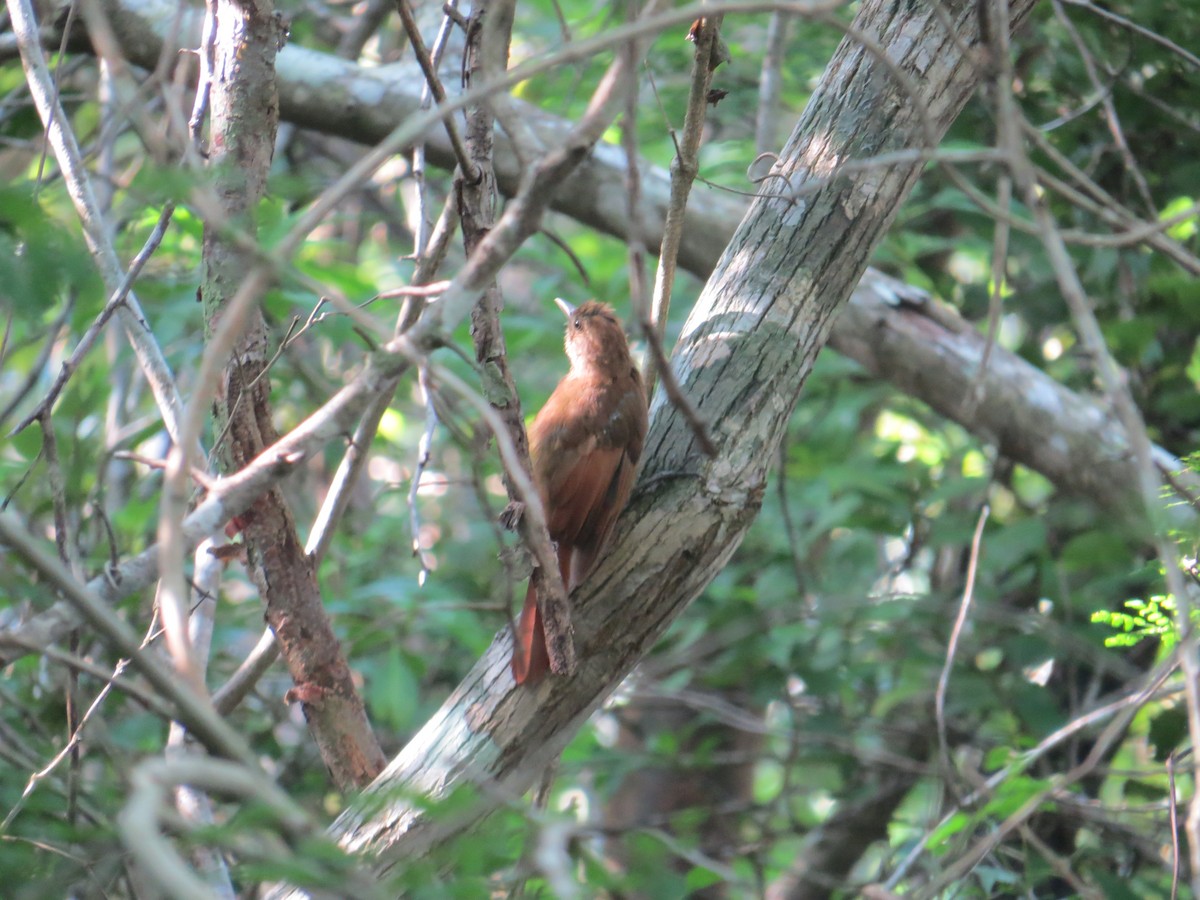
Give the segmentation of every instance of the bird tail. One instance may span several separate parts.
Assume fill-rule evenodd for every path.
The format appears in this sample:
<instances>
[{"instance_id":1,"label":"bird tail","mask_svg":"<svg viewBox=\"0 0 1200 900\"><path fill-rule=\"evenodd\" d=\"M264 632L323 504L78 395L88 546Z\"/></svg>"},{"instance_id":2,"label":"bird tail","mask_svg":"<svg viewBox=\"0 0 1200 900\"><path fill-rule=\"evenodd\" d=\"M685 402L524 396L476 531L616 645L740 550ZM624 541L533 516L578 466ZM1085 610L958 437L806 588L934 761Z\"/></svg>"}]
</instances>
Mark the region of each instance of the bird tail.
<instances>
[{"instance_id":1,"label":"bird tail","mask_svg":"<svg viewBox=\"0 0 1200 900\"><path fill-rule=\"evenodd\" d=\"M533 684L539 681L549 670L550 664L542 617L539 607L536 589L531 580L516 631L511 666L514 680L518 685L527 683Z\"/></svg>"}]
</instances>

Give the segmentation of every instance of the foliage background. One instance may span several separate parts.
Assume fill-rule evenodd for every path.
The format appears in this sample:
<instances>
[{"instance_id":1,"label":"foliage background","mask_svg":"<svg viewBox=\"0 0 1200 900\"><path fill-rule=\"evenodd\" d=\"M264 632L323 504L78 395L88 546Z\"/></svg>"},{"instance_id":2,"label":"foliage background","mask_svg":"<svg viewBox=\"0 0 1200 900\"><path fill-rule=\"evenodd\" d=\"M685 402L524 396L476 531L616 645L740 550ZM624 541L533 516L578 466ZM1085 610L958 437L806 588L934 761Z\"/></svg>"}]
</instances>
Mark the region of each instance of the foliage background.
<instances>
[{"instance_id":1,"label":"foliage background","mask_svg":"<svg viewBox=\"0 0 1200 900\"><path fill-rule=\"evenodd\" d=\"M1169 651L1157 637L1106 648L1126 601L1164 596L1161 566L1134 516L1116 515L997 455L988 443L827 351L806 387L757 523L733 560L614 700L566 749L541 813L518 801L394 881L413 895L478 897L490 890L563 891L534 853L572 830L558 851L580 895L849 896L903 868L898 889L916 889L1091 751L1096 729L1084 730L962 811L942 818L984 779L1087 711L1120 696ZM519 590L497 556L515 541L492 524L505 499L496 463L468 409L443 407L418 501L420 555L413 555L408 490L427 416L414 384L403 383L374 442L369 472L319 573L321 592L385 753L395 754L446 698L498 629ZM1180 48L1200 46L1200 8L1137 0L1104 6L1145 30L1124 28L1085 3L1041 3L1014 48L1016 97L1047 142L1122 205L1151 221L1192 208L1200 179L1198 67ZM53 657L28 655L6 667L0 689L1 871L26 873L14 896L140 894L137 878L125 869L116 820L135 759L161 751L167 723L115 691L90 721L79 758L62 763L23 798L29 779L65 745L64 691L88 706L104 682L85 675L72 684ZM1099 764L985 857L947 896L1170 896L1172 845L1167 761L1190 749L1176 675L1137 714ZM121 337L112 327L70 381L51 417L57 465L36 425L0 447L2 502L47 541L64 532L81 574L154 543L161 474L119 454L161 458L166 436ZM0 398L6 432L44 391L106 299L29 101L19 60L9 51L0 63L0 297L6 306ZM185 397L206 337L196 291L202 219L188 204L192 175L150 151L124 108L102 104L95 60L75 52L54 58L73 128L92 157L121 259L135 255L168 198L180 204L137 289ZM1073 261L1155 441L1181 459L1195 451L1200 423L1200 307L1194 275L1142 245L1073 244ZM503 272L504 326L525 409L536 410L565 367L552 296L601 298L629 314L625 245L555 214ZM933 164L906 205L874 263L987 326L994 219ZM360 301L410 280L415 188L409 164L398 157L329 218L295 256L295 271ZM1095 387L1037 235L1013 231L996 341L1083 394ZM716 76L729 95L709 112L697 192L753 189L746 179L768 19L765 14L728 17L723 30L733 58ZM341 809L297 710L280 702L291 682L276 668L231 718L281 785L321 821ZM298 331L270 372L279 431L294 426L360 366L366 346L345 317L327 316ZM268 249L306 204L362 150L346 141L285 128L259 215L260 239ZM337 855L281 847L252 807L220 805L217 827L190 840L229 848L239 889L270 876L337 878ZM654 44L639 89L638 149L653 163L669 165L685 101L692 46L667 33ZM605 4L570 1L519 4L512 59L531 58L563 41L598 34L624 18ZM235 563L224 574L208 684L221 685L259 637L263 615L254 589ZM798 115L840 36L831 29L794 21L782 67L781 131ZM605 58L519 84L515 95L570 120L582 114ZM962 594L974 528L986 504L976 584L946 694L947 758L940 758L932 702ZM359 8L281 2L295 44L333 51ZM0 556L5 628L48 603L47 589L12 552ZM277 342L308 319L317 297L291 277L269 292L263 307ZM298 523L311 522L342 448L334 446L285 486ZM982 95L958 119L943 147L981 151L993 141L991 107ZM618 826L623 784L640 773L669 793ZM390 15L363 49L362 59L379 64L402 56L401 29ZM1060 227L1101 232L1097 214L1048 191ZM688 277L678 284L667 335L675 335L701 285ZM111 668L117 657L87 631L73 639L72 652ZM152 593L126 598L121 613L144 628L155 598ZM1198 249L1194 214L1167 230L1194 257ZM427 190L435 210L452 189L444 172L430 172ZM994 168L962 168L984 195L995 196ZM54 492L65 500L65 530L54 526ZM1185 801L1194 787L1181 766L1175 786ZM472 368L447 353L445 362L470 379ZM1190 556L1195 535L1178 533L1182 556ZM1059 162L1035 150L1034 161L1058 171Z\"/></svg>"}]
</instances>

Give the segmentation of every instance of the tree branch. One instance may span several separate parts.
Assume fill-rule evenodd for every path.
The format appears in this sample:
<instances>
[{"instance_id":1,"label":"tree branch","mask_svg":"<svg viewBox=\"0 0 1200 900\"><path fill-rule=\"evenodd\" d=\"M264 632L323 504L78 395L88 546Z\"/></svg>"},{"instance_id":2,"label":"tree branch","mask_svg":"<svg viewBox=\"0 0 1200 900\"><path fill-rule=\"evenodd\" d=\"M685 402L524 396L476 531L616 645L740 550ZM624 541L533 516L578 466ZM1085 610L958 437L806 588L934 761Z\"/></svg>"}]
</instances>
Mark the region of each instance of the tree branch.
<instances>
[{"instance_id":1,"label":"tree branch","mask_svg":"<svg viewBox=\"0 0 1200 900\"><path fill-rule=\"evenodd\" d=\"M82 223L84 234L108 292L111 296L120 293L124 279L121 266L107 232L100 206L83 162L83 156L54 90L42 51L31 0L9 0L9 9L29 87L55 153L69 193ZM182 407L173 375L132 291L126 286L124 302L118 305L117 313L157 403L168 433L178 442L181 434L180 419Z\"/></svg>"},{"instance_id":2,"label":"tree branch","mask_svg":"<svg viewBox=\"0 0 1200 900\"><path fill-rule=\"evenodd\" d=\"M68 598L66 602L76 609L80 621L86 621L140 671L161 695L175 706L175 714L213 753L241 763L261 772L255 757L246 741L218 716L210 704L200 698L185 684L154 654L142 650L140 641L129 626L109 606L73 577L60 561L44 549L12 513L0 513L0 539L17 553L37 572Z\"/></svg>"},{"instance_id":3,"label":"tree branch","mask_svg":"<svg viewBox=\"0 0 1200 900\"><path fill-rule=\"evenodd\" d=\"M222 372L218 386L202 376L188 407L187 426L195 424L194 410L215 406L218 431L227 437L218 448L224 469L236 472L278 439L270 400L268 327L258 304L266 277L253 290L254 247L231 238L221 225L233 222L252 236L256 231L255 208L264 192L273 152L278 116L274 63L282 36L271 0L214 0L209 13L216 18L212 83L209 90L211 117L209 159L219 217L205 222L200 293L210 336L200 372ZM286 698L299 700L315 744L336 785L344 790L365 784L379 772L385 760L317 586L315 564L301 542L291 510L278 487L265 492L239 520L247 548L247 569L264 605L266 619L276 636L294 683ZM167 530L175 523L166 506L174 485L169 467L159 532L165 549Z\"/></svg>"},{"instance_id":4,"label":"tree branch","mask_svg":"<svg viewBox=\"0 0 1200 900\"><path fill-rule=\"evenodd\" d=\"M926 293L870 270L833 327L831 346L986 440L996 440L1003 454L1038 471L1060 487L1096 499L1108 509L1127 512L1133 478L1125 436L1098 403L1068 390L1013 354L996 347L989 360L984 399L972 412L961 405L980 359L971 324L932 301ZM299 125L369 143L377 142L420 111L420 80L403 79L290 45L278 57L281 115ZM637 234L632 234L627 198L625 153L603 145L596 148L563 183L550 202L553 208L604 232L628 240L637 236L647 247L660 245L670 190L670 177L664 168L640 161L642 199ZM701 279L708 277L747 208L743 198L710 190L692 194L685 215L679 264ZM153 67L176 11L161 0L108 0L114 25L132 62ZM508 102L545 147L560 144L571 123L512 98ZM522 168L509 140L498 133L493 160L498 188L510 196L517 190ZM848 166L875 172L874 159L886 158L890 165L925 157L923 144L898 153L849 161ZM434 131L425 136L431 161L452 168L455 159L442 133ZM1180 261L1178 243L1160 235L1153 247ZM1179 471L1183 467L1172 455L1156 447L1155 456L1166 470ZM996 374L1005 373L1020 380L1010 389ZM330 103L329 90L351 98L345 103ZM1111 225L1124 233L1134 225L1114 218ZM196 36L183 27L183 39L194 41ZM1067 448L1056 439L1061 425Z\"/></svg>"},{"instance_id":5,"label":"tree branch","mask_svg":"<svg viewBox=\"0 0 1200 900\"><path fill-rule=\"evenodd\" d=\"M528 787L542 769L733 553L757 511L766 474L798 393L829 330L833 315L845 302L922 166L910 163L882 173L832 180L802 205L768 198L756 201L688 321L675 354L675 371L702 413L714 424L719 456L711 460L700 454L687 422L659 396L654 406L642 485L618 527L616 545L574 596L581 665L576 678L550 680L536 692L513 691L506 671L510 640L503 632L450 699L369 790L373 813L348 812L335 825L345 847L379 854L386 865L420 853ZM856 41L844 40L777 165L795 183L809 172L834 172L840 162L927 141L926 127L889 72L894 65L913 76L944 132L979 79L955 43L977 38L977 21L970 9L956 13L957 35L947 35L926 7L905 7L879 0L863 4L856 26L888 47L892 62L884 67ZM426 816L425 807L395 796L441 797L468 783L481 789L472 804L450 820ZM1014 21L1028 13L1033 0L1015 4Z\"/></svg>"}]
</instances>

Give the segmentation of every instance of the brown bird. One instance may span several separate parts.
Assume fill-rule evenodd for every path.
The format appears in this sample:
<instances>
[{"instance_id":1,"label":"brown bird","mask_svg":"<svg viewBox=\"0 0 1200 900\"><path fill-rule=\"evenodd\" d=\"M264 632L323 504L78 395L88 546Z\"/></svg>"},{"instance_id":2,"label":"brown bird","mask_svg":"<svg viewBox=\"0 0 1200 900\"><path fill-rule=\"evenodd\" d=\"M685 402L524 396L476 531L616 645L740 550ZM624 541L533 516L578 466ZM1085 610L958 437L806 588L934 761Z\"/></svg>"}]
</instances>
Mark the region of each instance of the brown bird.
<instances>
[{"instance_id":1,"label":"brown bird","mask_svg":"<svg viewBox=\"0 0 1200 900\"><path fill-rule=\"evenodd\" d=\"M581 582L596 562L631 491L648 426L647 404L642 380L615 312L606 304L591 300L576 308L558 298L556 302L568 318L564 347L572 366L533 421L529 434L534 479L546 513L550 539L555 542L561 575L568 594ZM549 669L549 657L537 593L531 581L518 626L512 662L513 677L518 684L538 681Z\"/></svg>"}]
</instances>

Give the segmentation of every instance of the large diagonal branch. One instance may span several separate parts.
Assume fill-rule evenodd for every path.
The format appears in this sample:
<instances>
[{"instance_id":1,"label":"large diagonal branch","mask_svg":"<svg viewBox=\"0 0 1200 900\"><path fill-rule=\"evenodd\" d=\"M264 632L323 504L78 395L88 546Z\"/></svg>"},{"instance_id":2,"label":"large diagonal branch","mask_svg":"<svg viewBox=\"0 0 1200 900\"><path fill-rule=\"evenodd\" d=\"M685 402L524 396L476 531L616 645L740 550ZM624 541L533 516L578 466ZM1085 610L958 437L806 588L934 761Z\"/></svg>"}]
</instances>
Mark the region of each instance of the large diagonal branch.
<instances>
[{"instance_id":1,"label":"large diagonal branch","mask_svg":"<svg viewBox=\"0 0 1200 900\"><path fill-rule=\"evenodd\" d=\"M834 325L830 345L1000 448L1009 457L1042 473L1060 488L1092 499L1118 513L1132 509L1134 478L1123 431L1113 423L1105 407L1085 396L1070 392L1015 355L994 347L982 386L982 402L968 403L963 387L977 377L982 346L969 332L971 326L952 314L933 314L934 305L924 292L898 284L868 268L848 307ZM420 112L420 77L397 77L398 67L365 68L330 55L290 45L279 54L277 67L282 118L295 124L369 144L383 139L401 122ZM631 235L625 197L626 159L620 148L600 143L551 199L551 207L601 231L626 240L636 236L647 246L659 246L670 193L668 171L640 160L642 195L638 235ZM743 198L713 190L694 191L685 216L679 264L700 278L707 278L747 209ZM107 0L106 5L125 52L139 65L154 67L178 10L163 0ZM506 101L543 146L560 146L572 123L511 98ZM511 197L518 191L521 165L507 136L497 133L493 164L498 187ZM445 134L435 130L426 135L428 159L450 169L456 161ZM1182 468L1170 453L1158 451L1161 466L1175 470ZM194 40L184 15L180 44ZM1005 382L1006 373L1020 376L1017 382Z\"/></svg>"},{"instance_id":2,"label":"large diagonal branch","mask_svg":"<svg viewBox=\"0 0 1200 900\"><path fill-rule=\"evenodd\" d=\"M726 563L757 513L766 476L801 388L840 308L844 305L922 168L916 162L830 179L852 161L937 140L964 105L979 75L958 49L978 38L973 3L953 3L954 35L948 34L926 5L904 8L887 0L872 0L859 13L856 28L879 45L883 61L854 39L844 40L775 168L795 185L813 177L825 180L804 202L764 198L755 201L686 323L674 357L675 374L712 427L719 455L711 460L698 451L692 429L675 409L658 398L653 408L646 466L613 550L574 596L581 665L575 678L552 678L536 689L514 689L507 671L509 636L503 631L455 693L371 787L371 813L347 813L337 824L344 846L379 854L386 864L421 852L527 789L592 712ZM427 805L407 798L437 798L470 786L475 799L452 818L426 816ZM916 103L898 85L897 73L920 87ZM1034 0L1014 3L1014 25L1027 14Z\"/></svg>"}]
</instances>

